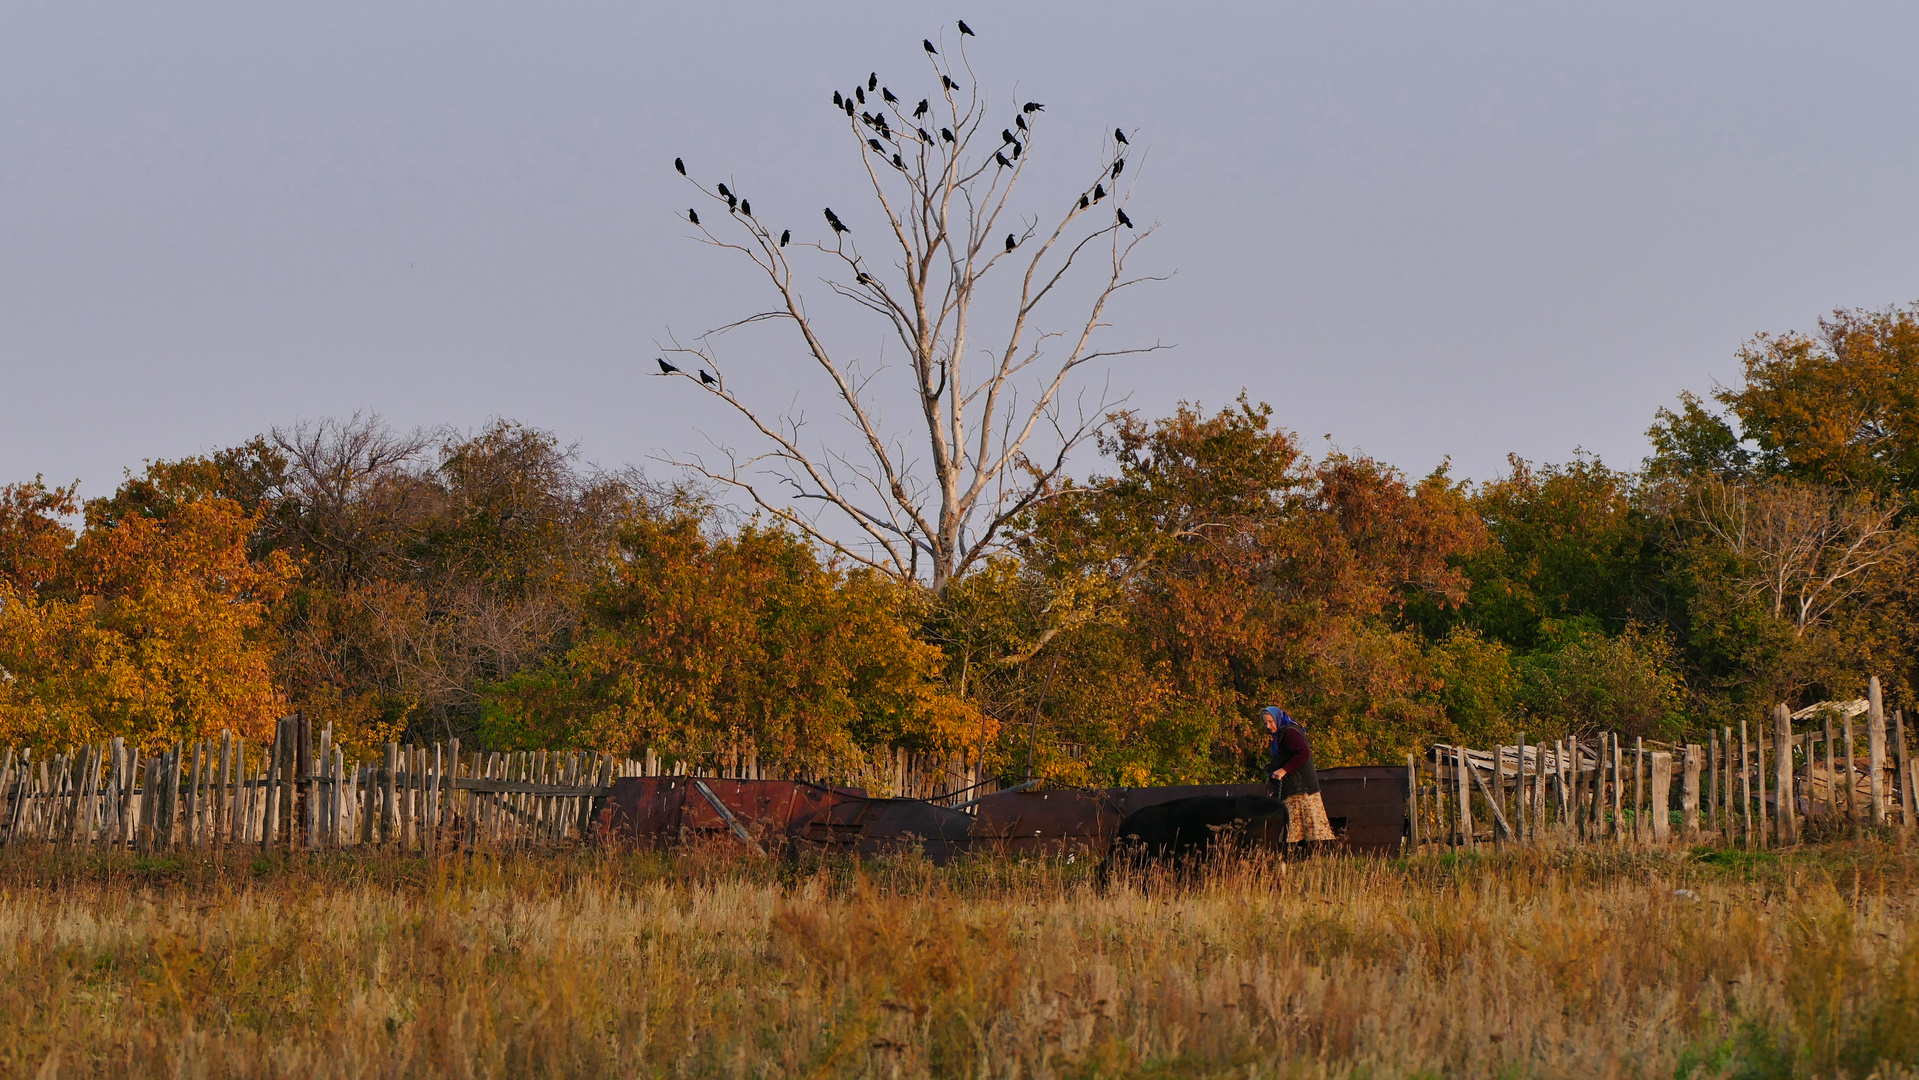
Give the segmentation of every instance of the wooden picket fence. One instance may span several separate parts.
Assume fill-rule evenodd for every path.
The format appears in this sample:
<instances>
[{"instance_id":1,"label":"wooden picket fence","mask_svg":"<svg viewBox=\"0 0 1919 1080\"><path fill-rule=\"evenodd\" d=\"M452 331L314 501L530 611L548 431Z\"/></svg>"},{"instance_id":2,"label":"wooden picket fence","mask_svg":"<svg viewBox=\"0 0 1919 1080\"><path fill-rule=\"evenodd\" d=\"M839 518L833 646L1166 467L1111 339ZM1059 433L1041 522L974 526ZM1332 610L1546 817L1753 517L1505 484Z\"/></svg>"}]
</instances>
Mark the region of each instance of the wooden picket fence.
<instances>
[{"instance_id":1,"label":"wooden picket fence","mask_svg":"<svg viewBox=\"0 0 1919 1080\"><path fill-rule=\"evenodd\" d=\"M350 762L327 726L317 732L298 714L280 721L272 743L255 746L227 731L216 740L180 744L148 756L119 739L49 756L9 748L0 764L0 845L32 842L129 848L142 853L249 846L292 850L361 849L439 850L550 846L590 837L596 804L620 777L674 775L767 779L751 749L731 749L703 762L668 761L651 751L636 759L577 751L464 752L457 738L429 746L388 743L379 763ZM884 753L878 777L866 778L873 794L951 802L999 788L960 756L929 755L896 748Z\"/></svg>"},{"instance_id":2,"label":"wooden picket fence","mask_svg":"<svg viewBox=\"0 0 1919 1080\"><path fill-rule=\"evenodd\" d=\"M1798 843L1816 818L1825 836L1893 825L1908 829L1919 819L1919 764L1908 751L1902 713L1895 711L1888 725L1877 678L1864 701L1815 706L1792 715L1783 704L1773 709L1771 733L1724 727L1704 744L1675 745L1603 734L1530 746L1525 740L1485 750L1442 744L1431 747L1430 762L1407 755L1409 845L1472 846L1479 842L1627 842L1647 844L1714 839L1755 847ZM1866 746L1862 761L1853 720L1866 719ZM1820 730L1794 732L1794 720L1817 722Z\"/></svg>"}]
</instances>

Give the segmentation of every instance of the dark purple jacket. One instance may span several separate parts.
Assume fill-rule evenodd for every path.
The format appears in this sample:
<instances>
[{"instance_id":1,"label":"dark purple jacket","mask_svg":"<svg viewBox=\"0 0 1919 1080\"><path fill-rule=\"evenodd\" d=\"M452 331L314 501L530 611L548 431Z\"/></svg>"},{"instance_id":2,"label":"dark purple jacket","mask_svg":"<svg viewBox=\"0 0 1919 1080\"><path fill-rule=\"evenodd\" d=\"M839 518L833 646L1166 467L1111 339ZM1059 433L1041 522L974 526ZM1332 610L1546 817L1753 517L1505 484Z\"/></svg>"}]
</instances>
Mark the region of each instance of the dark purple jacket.
<instances>
[{"instance_id":1,"label":"dark purple jacket","mask_svg":"<svg viewBox=\"0 0 1919 1080\"><path fill-rule=\"evenodd\" d=\"M1272 738L1265 772L1269 783L1273 771L1284 768L1288 771L1280 785L1279 797L1285 798L1304 793L1315 793L1320 790L1310 748L1304 730L1295 724L1283 724Z\"/></svg>"}]
</instances>

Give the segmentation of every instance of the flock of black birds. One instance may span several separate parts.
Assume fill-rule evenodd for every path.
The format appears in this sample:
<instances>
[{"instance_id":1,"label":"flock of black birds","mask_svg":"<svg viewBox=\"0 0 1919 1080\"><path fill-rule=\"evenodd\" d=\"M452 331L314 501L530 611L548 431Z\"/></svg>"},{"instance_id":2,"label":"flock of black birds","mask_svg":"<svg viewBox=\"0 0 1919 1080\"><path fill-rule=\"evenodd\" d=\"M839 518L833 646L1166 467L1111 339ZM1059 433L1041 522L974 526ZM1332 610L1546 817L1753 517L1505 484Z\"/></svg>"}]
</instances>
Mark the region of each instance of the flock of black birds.
<instances>
[{"instance_id":1,"label":"flock of black birds","mask_svg":"<svg viewBox=\"0 0 1919 1080\"><path fill-rule=\"evenodd\" d=\"M877 91L883 104L898 106L901 100L888 88L881 86L876 71L848 95L834 90L832 104L850 118L856 117L879 136L865 139L869 148L885 158L889 144L897 141L884 112L859 111L869 92ZM1020 136L1012 129L1002 129L1002 145L993 153L997 166L1012 168L1024 149ZM715 186L717 194L727 202L729 212L752 216L750 202L735 195L723 182ZM1013 122L1019 133L1031 133L1026 116L1045 110L1044 103L1024 102ZM1108 195L1102 182L1079 197L1077 207L1083 212ZM852 232L830 207L824 209L825 218L834 235ZM916 122L930 111L930 99L921 99L910 114ZM681 370L662 357L658 359L661 375L682 374ZM1115 207L1117 223L1130 229L1135 226L1122 207ZM702 368L697 372L703 385L716 386L721 381ZM1125 165L1124 157L1116 157L1111 167L1110 178L1117 180ZM948 144L956 144L956 136L950 128L940 127L939 138ZM1121 128L1114 129L1115 147L1129 145L1129 139ZM944 73L940 76L944 91L957 91L960 86ZM934 137L923 127L915 127L920 143L931 144ZM962 37L978 36L962 19L956 23ZM1008 233L1004 251L1011 252L1019 246L1017 235ZM889 163L903 171L905 167L901 153L892 152ZM791 241L791 229L782 229L778 243L782 249ZM688 175L683 158L675 157L673 164L680 176ZM921 42L926 53L935 56L940 53L929 38ZM701 225L696 208L689 208L686 219L695 226ZM861 271L855 279L865 285L871 280Z\"/></svg>"}]
</instances>

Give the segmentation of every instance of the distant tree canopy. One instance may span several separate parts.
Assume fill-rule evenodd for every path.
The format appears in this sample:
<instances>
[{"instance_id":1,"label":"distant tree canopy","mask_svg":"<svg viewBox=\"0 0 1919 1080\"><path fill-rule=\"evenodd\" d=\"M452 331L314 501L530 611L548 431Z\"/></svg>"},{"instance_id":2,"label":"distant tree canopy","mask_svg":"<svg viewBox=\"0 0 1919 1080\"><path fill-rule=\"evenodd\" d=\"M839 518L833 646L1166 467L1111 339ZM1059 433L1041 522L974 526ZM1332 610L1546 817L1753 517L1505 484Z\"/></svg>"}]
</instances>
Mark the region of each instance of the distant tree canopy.
<instances>
[{"instance_id":1,"label":"distant tree canopy","mask_svg":"<svg viewBox=\"0 0 1919 1080\"><path fill-rule=\"evenodd\" d=\"M1009 546L936 591L839 559L778 521L736 519L695 490L586 469L553 435L501 420L473 433L400 432L364 417L279 429L209 456L153 463L92 502L37 478L0 487L0 742L64 743L116 735L150 746L228 728L259 738L276 715L301 708L363 753L391 738L460 736L469 746L646 749L696 759L751 744L770 767L814 775L852 775L883 745L968 752L989 767L1074 784L1241 779L1258 749L1257 708L1278 702L1307 720L1328 762L1393 761L1433 740L1500 741L1600 729L1671 739L1759 716L1770 704L1855 696L1878 673L1898 706L1911 700L1919 648L1914 588L1918 308L1835 313L1814 337L1762 334L1742 349L1743 382L1657 413L1644 466L1624 472L1583 454L1557 465L1521 461L1483 484L1408 475L1360 454L1313 457L1251 396L1214 412L1184 404L1169 417L1113 416L1091 476L1052 476L1008 528Z\"/></svg>"}]
</instances>

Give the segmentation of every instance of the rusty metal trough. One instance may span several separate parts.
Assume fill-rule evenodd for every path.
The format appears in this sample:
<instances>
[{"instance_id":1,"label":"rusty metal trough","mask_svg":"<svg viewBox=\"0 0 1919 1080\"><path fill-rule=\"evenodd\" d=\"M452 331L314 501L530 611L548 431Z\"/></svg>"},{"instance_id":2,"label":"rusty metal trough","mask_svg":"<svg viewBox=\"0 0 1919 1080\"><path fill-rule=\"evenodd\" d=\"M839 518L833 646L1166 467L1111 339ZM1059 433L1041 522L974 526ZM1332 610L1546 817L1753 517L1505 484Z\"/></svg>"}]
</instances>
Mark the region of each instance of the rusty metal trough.
<instances>
[{"instance_id":1,"label":"rusty metal trough","mask_svg":"<svg viewBox=\"0 0 1919 1080\"><path fill-rule=\"evenodd\" d=\"M598 817L603 836L634 845L659 845L738 832L712 803L716 800L757 843L791 852L814 850L876 855L916 846L931 860L941 863L962 852L1056 854L1105 851L1125 815L1146 806L1191 796L1264 794L1265 785L1252 784L1002 792L979 798L971 813L915 799L876 798L861 789L792 781L673 777L630 777L617 780ZM1336 834L1353 851L1396 852L1407 827L1405 770L1385 765L1320 770L1321 793Z\"/></svg>"}]
</instances>

